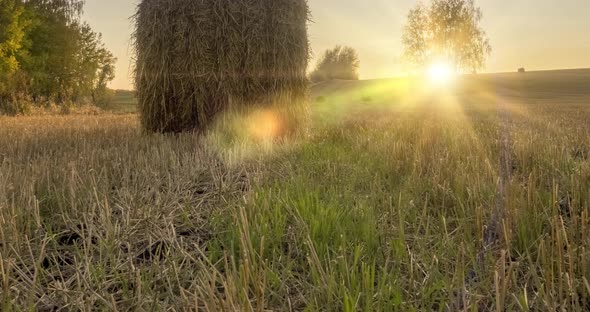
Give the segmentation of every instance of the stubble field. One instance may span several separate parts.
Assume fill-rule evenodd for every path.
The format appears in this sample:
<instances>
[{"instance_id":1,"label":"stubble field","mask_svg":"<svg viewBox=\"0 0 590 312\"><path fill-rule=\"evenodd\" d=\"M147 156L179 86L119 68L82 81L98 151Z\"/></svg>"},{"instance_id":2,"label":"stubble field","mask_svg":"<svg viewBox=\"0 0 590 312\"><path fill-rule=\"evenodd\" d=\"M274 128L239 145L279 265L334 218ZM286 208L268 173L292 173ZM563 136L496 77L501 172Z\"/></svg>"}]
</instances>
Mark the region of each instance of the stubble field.
<instances>
[{"instance_id":1,"label":"stubble field","mask_svg":"<svg viewBox=\"0 0 590 312\"><path fill-rule=\"evenodd\" d=\"M3 311L50 310L361 311L584 311L590 310L590 71L584 70L462 77L453 87L427 86L413 80L338 81L312 86L311 121L306 136L276 143L259 140L228 140L217 134L143 135L135 114L0 117L0 298Z\"/></svg>"}]
</instances>

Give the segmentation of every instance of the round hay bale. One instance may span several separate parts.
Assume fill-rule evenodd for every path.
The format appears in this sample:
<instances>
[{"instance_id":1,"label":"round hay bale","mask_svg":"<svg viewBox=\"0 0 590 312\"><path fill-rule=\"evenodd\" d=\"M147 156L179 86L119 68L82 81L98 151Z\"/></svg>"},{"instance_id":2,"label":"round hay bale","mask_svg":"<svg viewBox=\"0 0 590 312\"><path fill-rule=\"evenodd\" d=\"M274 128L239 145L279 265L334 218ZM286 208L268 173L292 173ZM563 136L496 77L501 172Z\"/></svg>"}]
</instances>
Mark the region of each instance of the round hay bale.
<instances>
[{"instance_id":1,"label":"round hay bale","mask_svg":"<svg viewBox=\"0 0 590 312\"><path fill-rule=\"evenodd\" d=\"M309 10L306 0L142 0L139 5L135 16L136 30L134 36L134 46L136 55L135 80L142 125L149 132L179 132L191 130L203 131L211 124L219 113L225 110L274 102L278 95L285 106L303 102L307 94L308 83L306 73L309 56L307 29Z\"/></svg>"}]
</instances>

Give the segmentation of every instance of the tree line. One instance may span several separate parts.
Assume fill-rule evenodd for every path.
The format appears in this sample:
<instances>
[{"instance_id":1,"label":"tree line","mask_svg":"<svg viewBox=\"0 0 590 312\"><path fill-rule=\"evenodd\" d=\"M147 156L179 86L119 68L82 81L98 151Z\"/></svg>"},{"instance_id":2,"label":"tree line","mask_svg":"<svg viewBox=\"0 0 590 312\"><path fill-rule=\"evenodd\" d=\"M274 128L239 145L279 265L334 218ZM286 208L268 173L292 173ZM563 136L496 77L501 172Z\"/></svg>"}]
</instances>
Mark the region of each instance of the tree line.
<instances>
[{"instance_id":1,"label":"tree line","mask_svg":"<svg viewBox=\"0 0 590 312\"><path fill-rule=\"evenodd\" d=\"M107 84L114 79L114 65L116 60L113 55L104 45L100 34L94 32L90 26L81 20L84 0L0 0L0 113L16 114L23 113L32 105L43 106L54 104L61 106L84 103L102 105L107 101L109 94Z\"/></svg>"},{"instance_id":2,"label":"tree line","mask_svg":"<svg viewBox=\"0 0 590 312\"><path fill-rule=\"evenodd\" d=\"M114 77L114 64L116 60L104 45L100 34L93 31L90 26L80 20L85 0L0 0L0 113L18 114L24 112L32 105L42 106L51 104L68 105L72 103L89 103L101 106L107 102L110 93L106 86ZM442 60L452 64L458 72L475 72L483 68L487 57L491 51L489 40L480 25L483 14L472 0L431 0L428 5L418 4L408 15L402 38L404 64L410 72L421 73L433 62ZM322 55L310 77L312 81L317 82L336 79L357 80L360 63L357 52L351 47L336 46Z\"/></svg>"},{"instance_id":3,"label":"tree line","mask_svg":"<svg viewBox=\"0 0 590 312\"><path fill-rule=\"evenodd\" d=\"M402 39L403 54L402 58L405 69L409 74L424 74L431 65L438 63L444 63L452 66L457 73L476 73L485 67L486 61L492 50L489 40L486 33L481 26L483 15L481 9L477 7L474 0L430 0L425 4L420 2L407 14L407 21L403 28ZM310 73L310 79L314 82L319 82L337 79L348 80L358 80L359 60L357 52L353 48L337 46L328 50L320 57L315 69Z\"/></svg>"}]
</instances>

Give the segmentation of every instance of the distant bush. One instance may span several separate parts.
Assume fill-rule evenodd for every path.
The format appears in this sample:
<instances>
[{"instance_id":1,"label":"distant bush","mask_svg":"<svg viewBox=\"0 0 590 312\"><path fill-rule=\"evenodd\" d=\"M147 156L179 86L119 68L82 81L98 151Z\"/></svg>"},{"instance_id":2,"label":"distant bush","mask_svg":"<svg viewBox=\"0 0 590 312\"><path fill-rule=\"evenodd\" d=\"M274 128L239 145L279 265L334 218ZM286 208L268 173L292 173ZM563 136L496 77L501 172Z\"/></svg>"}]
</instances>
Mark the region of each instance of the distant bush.
<instances>
[{"instance_id":1,"label":"distant bush","mask_svg":"<svg viewBox=\"0 0 590 312\"><path fill-rule=\"evenodd\" d=\"M348 80L359 80L358 70L360 66L360 63L357 52L353 48L349 47L336 46L336 47L325 52L319 61L315 69L310 76L310 78L313 82L317 82L337 79Z\"/></svg>"},{"instance_id":2,"label":"distant bush","mask_svg":"<svg viewBox=\"0 0 590 312\"><path fill-rule=\"evenodd\" d=\"M0 115L8 115L12 116L17 115L24 115L29 113L32 107L31 102L27 101L24 99L20 99L12 95L0 95Z\"/></svg>"},{"instance_id":3,"label":"distant bush","mask_svg":"<svg viewBox=\"0 0 590 312\"><path fill-rule=\"evenodd\" d=\"M111 89L105 88L103 88L93 93L93 103L98 107L103 109L108 108L113 104L114 96L115 98L116 91Z\"/></svg>"},{"instance_id":4,"label":"distant bush","mask_svg":"<svg viewBox=\"0 0 590 312\"><path fill-rule=\"evenodd\" d=\"M370 96L363 96L362 99L363 102L368 103L372 102L373 100L374 99Z\"/></svg>"},{"instance_id":5,"label":"distant bush","mask_svg":"<svg viewBox=\"0 0 590 312\"><path fill-rule=\"evenodd\" d=\"M316 102L318 103L322 103L326 102L326 97L324 96L320 96L316 98Z\"/></svg>"},{"instance_id":6,"label":"distant bush","mask_svg":"<svg viewBox=\"0 0 590 312\"><path fill-rule=\"evenodd\" d=\"M27 95L28 86L26 76L20 71L16 71L11 73L3 73L0 77L0 115L19 115L26 114L31 110L32 104L31 100Z\"/></svg>"}]
</instances>

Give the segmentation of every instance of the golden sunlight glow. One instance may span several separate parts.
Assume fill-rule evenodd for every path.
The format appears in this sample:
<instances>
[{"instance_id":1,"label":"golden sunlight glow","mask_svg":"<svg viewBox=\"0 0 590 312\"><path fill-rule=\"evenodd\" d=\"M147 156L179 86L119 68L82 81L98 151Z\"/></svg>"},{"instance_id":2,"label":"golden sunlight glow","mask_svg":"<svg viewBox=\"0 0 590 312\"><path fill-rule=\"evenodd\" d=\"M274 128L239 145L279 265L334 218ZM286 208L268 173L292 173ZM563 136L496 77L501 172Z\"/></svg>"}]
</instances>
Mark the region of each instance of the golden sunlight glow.
<instances>
[{"instance_id":1,"label":"golden sunlight glow","mask_svg":"<svg viewBox=\"0 0 590 312\"><path fill-rule=\"evenodd\" d=\"M428 71L428 76L432 82L438 85L445 85L451 83L455 77L455 73L452 66L449 63L439 62L431 65Z\"/></svg>"},{"instance_id":2,"label":"golden sunlight glow","mask_svg":"<svg viewBox=\"0 0 590 312\"><path fill-rule=\"evenodd\" d=\"M257 140L264 141L271 140L281 136L282 126L281 119L276 113L267 110L255 113L251 118L249 122L250 124L250 132L253 137Z\"/></svg>"}]
</instances>

